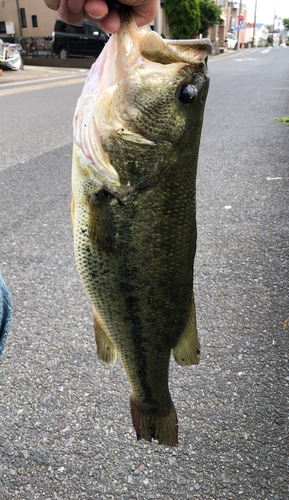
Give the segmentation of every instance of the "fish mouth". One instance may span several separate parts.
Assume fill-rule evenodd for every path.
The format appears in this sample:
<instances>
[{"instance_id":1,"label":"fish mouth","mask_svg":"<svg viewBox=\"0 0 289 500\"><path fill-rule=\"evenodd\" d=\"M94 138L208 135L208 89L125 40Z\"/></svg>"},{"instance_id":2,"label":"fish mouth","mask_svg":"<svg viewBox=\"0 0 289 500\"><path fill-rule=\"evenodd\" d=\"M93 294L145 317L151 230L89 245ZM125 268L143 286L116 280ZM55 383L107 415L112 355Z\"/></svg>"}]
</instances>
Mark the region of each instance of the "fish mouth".
<instances>
[{"instance_id":1,"label":"fish mouth","mask_svg":"<svg viewBox=\"0 0 289 500\"><path fill-rule=\"evenodd\" d=\"M212 49L212 44L209 39L193 40L165 40L156 33L157 32L151 32L146 34L140 41L140 51L143 57L151 61L160 63L165 65L180 62L187 64L189 64L207 61L207 57Z\"/></svg>"},{"instance_id":2,"label":"fish mouth","mask_svg":"<svg viewBox=\"0 0 289 500\"><path fill-rule=\"evenodd\" d=\"M208 56L212 49L212 44L210 40L206 38L202 39L196 39L176 40L164 39L157 33L148 26L138 28L134 20L132 11L129 7L122 6L120 12L122 20L121 28L119 34L119 39L122 38L127 42L129 37L131 43L127 44L126 56L132 56L138 51L145 59L163 64L169 64L179 62L190 64L203 61Z\"/></svg>"}]
</instances>

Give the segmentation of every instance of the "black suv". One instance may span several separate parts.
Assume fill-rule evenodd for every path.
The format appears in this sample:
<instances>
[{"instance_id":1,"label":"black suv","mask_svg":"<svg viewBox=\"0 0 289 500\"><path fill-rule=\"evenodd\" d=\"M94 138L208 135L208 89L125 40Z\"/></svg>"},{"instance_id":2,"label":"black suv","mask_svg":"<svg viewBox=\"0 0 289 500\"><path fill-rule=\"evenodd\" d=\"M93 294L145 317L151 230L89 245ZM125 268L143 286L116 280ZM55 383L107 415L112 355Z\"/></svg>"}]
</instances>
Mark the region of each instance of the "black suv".
<instances>
[{"instance_id":1,"label":"black suv","mask_svg":"<svg viewBox=\"0 0 289 500\"><path fill-rule=\"evenodd\" d=\"M52 46L54 55L58 56L63 59L71 57L97 58L109 38L109 35L101 31L97 24L91 23L85 20L79 24L75 25L68 24L58 18L55 23L54 29L52 36L53 45Z\"/></svg>"}]
</instances>

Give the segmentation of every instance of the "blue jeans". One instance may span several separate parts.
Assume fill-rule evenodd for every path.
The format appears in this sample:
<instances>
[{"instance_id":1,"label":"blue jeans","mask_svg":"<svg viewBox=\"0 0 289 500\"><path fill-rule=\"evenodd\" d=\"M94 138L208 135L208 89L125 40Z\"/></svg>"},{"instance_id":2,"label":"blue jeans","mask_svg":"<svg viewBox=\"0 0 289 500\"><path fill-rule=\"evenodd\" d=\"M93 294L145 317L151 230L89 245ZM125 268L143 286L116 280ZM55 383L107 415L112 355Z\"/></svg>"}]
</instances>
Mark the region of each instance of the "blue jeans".
<instances>
[{"instance_id":1,"label":"blue jeans","mask_svg":"<svg viewBox=\"0 0 289 500\"><path fill-rule=\"evenodd\" d=\"M8 289L3 280L0 273L0 356L1 356L5 345L9 330L11 321L12 313L12 307L10 295Z\"/></svg>"}]
</instances>

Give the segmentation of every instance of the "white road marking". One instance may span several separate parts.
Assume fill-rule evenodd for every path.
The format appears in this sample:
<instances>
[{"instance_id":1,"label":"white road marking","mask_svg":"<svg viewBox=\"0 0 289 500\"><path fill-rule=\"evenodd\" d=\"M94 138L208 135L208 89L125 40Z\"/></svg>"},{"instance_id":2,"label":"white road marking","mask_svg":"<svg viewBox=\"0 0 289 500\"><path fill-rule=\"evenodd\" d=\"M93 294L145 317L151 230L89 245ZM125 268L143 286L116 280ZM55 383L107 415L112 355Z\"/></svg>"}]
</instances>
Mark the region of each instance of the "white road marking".
<instances>
[{"instance_id":1,"label":"white road marking","mask_svg":"<svg viewBox=\"0 0 289 500\"><path fill-rule=\"evenodd\" d=\"M79 77L81 76L77 74L73 74L71 75L67 75L55 77L41 78L35 78L37 79L19 81L7 83L1 83L0 87L0 91L3 88L12 86L23 85L31 83L31 84L39 82L52 81L58 80L69 79ZM85 71L87 75L89 71L81 69L80 72L84 72Z\"/></svg>"},{"instance_id":2,"label":"white road marking","mask_svg":"<svg viewBox=\"0 0 289 500\"><path fill-rule=\"evenodd\" d=\"M267 177L268 182L270 180L289 180L289 177L278 177L270 178L272 177Z\"/></svg>"},{"instance_id":3,"label":"white road marking","mask_svg":"<svg viewBox=\"0 0 289 500\"><path fill-rule=\"evenodd\" d=\"M59 81L40 83L41 84L30 85L26 87L22 87L12 88L2 90L2 88L0 88L0 97L15 94L34 91L36 90L40 90L48 88L63 86L71 85L74 84L83 83L87 80L86 79L85 77L78 77L80 78L76 78L68 80L63 81L63 80Z\"/></svg>"},{"instance_id":4,"label":"white road marking","mask_svg":"<svg viewBox=\"0 0 289 500\"><path fill-rule=\"evenodd\" d=\"M258 59L256 58L251 58L247 57L247 58L238 59L234 59L234 60L239 62L248 61L255 61Z\"/></svg>"},{"instance_id":5,"label":"white road marking","mask_svg":"<svg viewBox=\"0 0 289 500\"><path fill-rule=\"evenodd\" d=\"M254 49L249 53L251 54L259 50L258 48Z\"/></svg>"}]
</instances>

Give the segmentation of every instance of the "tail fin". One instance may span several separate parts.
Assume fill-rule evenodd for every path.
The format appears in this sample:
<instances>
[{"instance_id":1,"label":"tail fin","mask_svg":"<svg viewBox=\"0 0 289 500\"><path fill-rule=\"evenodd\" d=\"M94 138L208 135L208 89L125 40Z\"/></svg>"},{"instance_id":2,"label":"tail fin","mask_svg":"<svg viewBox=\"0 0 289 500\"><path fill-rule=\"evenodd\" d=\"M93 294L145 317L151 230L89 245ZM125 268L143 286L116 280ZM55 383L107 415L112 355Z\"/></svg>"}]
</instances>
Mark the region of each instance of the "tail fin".
<instances>
[{"instance_id":1,"label":"tail fin","mask_svg":"<svg viewBox=\"0 0 289 500\"><path fill-rule=\"evenodd\" d=\"M94 316L94 324L95 336L97 347L97 354L99 359L105 363L109 365L114 365L116 361L117 354L114 346L104 331L101 324L96 312L94 308L93 312Z\"/></svg>"},{"instance_id":2,"label":"tail fin","mask_svg":"<svg viewBox=\"0 0 289 500\"><path fill-rule=\"evenodd\" d=\"M137 435L137 440L144 439L151 442L152 439L157 440L159 444L162 444L170 446L176 446L178 443L178 424L177 415L173 404L171 401L171 406L165 411L158 411L153 408L150 412L148 408L144 410L139 403L136 402L131 394L130 402L132 419Z\"/></svg>"}]
</instances>

